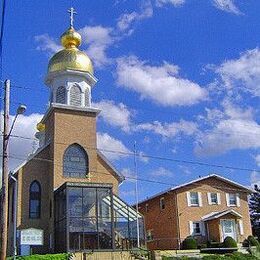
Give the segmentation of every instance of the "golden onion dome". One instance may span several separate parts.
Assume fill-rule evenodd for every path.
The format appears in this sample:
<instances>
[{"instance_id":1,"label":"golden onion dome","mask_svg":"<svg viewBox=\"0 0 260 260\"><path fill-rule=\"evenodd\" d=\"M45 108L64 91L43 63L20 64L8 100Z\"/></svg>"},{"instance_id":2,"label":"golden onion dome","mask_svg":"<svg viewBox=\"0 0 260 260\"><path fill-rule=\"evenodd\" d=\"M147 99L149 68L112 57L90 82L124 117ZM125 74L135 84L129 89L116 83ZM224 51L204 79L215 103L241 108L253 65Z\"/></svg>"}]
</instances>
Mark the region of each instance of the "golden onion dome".
<instances>
[{"instance_id":1,"label":"golden onion dome","mask_svg":"<svg viewBox=\"0 0 260 260\"><path fill-rule=\"evenodd\" d=\"M61 42L64 48L64 49L55 54L50 60L49 62L48 69L48 73L53 72L55 72L67 70L75 70L84 72L88 72L92 74L93 74L93 68L92 63L89 57L83 52L78 49L81 43L81 37L79 33L75 31L76 30L72 27L71 27L61 35Z\"/></svg>"}]
</instances>

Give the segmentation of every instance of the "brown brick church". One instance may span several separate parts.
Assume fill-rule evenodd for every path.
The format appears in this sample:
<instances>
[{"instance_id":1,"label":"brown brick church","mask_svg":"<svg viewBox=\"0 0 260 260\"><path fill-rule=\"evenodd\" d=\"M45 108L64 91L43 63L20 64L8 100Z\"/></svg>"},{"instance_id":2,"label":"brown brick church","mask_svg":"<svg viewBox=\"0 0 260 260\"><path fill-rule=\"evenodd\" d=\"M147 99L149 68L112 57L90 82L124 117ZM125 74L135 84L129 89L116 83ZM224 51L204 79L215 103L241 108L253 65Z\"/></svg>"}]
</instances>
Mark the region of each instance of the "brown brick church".
<instances>
[{"instance_id":1,"label":"brown brick church","mask_svg":"<svg viewBox=\"0 0 260 260\"><path fill-rule=\"evenodd\" d=\"M14 245L14 225L17 225L17 242L18 254L28 250L28 246L21 245L19 237L21 230L32 228L43 230L43 245L31 246L32 253L63 252L72 251L129 249L137 246L137 217L139 217L141 242L143 235L142 217L137 212L118 197L118 185L123 181L123 177L97 148L96 133L96 121L100 110L91 106L91 91L97 81L93 73L92 62L86 54L78 49L81 42L81 36L72 26L61 36L62 50L57 53L50 59L45 83L50 88L50 105L44 116L37 126L38 131L35 136L39 139L39 149L12 173L17 180L17 220L14 219L15 201L14 194L15 182L10 179L9 190L8 249L9 255L13 251Z\"/></svg>"}]
</instances>

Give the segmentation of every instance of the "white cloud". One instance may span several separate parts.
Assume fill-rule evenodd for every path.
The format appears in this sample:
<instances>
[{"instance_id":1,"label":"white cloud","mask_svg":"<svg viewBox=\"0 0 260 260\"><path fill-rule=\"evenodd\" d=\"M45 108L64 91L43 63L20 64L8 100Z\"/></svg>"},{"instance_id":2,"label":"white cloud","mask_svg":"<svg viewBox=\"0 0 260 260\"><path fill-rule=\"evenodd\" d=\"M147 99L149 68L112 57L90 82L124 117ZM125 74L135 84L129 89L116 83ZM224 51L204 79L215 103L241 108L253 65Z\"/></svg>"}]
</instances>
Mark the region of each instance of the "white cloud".
<instances>
[{"instance_id":1,"label":"white cloud","mask_svg":"<svg viewBox=\"0 0 260 260\"><path fill-rule=\"evenodd\" d=\"M215 72L219 74L225 86L228 90L233 89L238 89L250 93L254 96L260 97L260 52L259 47L251 50L247 50L246 52L242 53L238 59L228 60L224 62L218 67L215 68Z\"/></svg>"},{"instance_id":2,"label":"white cloud","mask_svg":"<svg viewBox=\"0 0 260 260\"><path fill-rule=\"evenodd\" d=\"M122 103L116 104L114 101L110 100L100 100L102 101L92 104L96 107L102 109L102 111L100 115L105 122L113 126L115 126L119 127L124 131L128 132L130 131L131 121L131 113L127 106Z\"/></svg>"},{"instance_id":3,"label":"white cloud","mask_svg":"<svg viewBox=\"0 0 260 260\"><path fill-rule=\"evenodd\" d=\"M254 185L258 185L259 188L260 186L260 173L255 171L254 170L251 174L250 179L252 188L254 188Z\"/></svg>"},{"instance_id":4,"label":"white cloud","mask_svg":"<svg viewBox=\"0 0 260 260\"><path fill-rule=\"evenodd\" d=\"M107 49L115 42L116 38L113 34L113 29L109 27L97 26L86 26L79 30L80 35L81 33L82 39L83 50L85 46L87 48L85 51L86 53L91 59L96 67L100 68L101 67L111 63L111 59L107 55ZM43 34L41 35L35 36L35 40L37 44L38 44L36 48L37 50L46 52L52 55L62 49L62 46L56 43L56 41L47 34Z\"/></svg>"},{"instance_id":5,"label":"white cloud","mask_svg":"<svg viewBox=\"0 0 260 260\"><path fill-rule=\"evenodd\" d=\"M172 177L172 175L173 175L171 171L168 170L163 167L158 167L160 168L156 169L150 173L151 176L156 177Z\"/></svg>"},{"instance_id":6,"label":"white cloud","mask_svg":"<svg viewBox=\"0 0 260 260\"><path fill-rule=\"evenodd\" d=\"M176 7L182 6L185 2L185 0L156 0L156 6L161 7L164 5L169 4L171 4Z\"/></svg>"},{"instance_id":7,"label":"white cloud","mask_svg":"<svg viewBox=\"0 0 260 260\"><path fill-rule=\"evenodd\" d=\"M209 117L205 121L211 120L210 126L213 126L210 130L200 133L197 137L197 142L195 146L195 153L199 155L211 155L222 154L228 151L236 149L256 149L260 148L260 125L255 121L253 117L253 113L252 109L242 109L226 101L222 104L224 112L219 110L214 119L212 114L208 113Z\"/></svg>"},{"instance_id":8,"label":"white cloud","mask_svg":"<svg viewBox=\"0 0 260 260\"><path fill-rule=\"evenodd\" d=\"M136 12L136 11L129 13L124 13L118 18L117 23L117 27L119 31L124 32L128 31L128 34L130 34L134 31L131 28L132 25L137 22L151 17L153 16L153 9L150 1L145 1L142 6L140 12Z\"/></svg>"},{"instance_id":9,"label":"white cloud","mask_svg":"<svg viewBox=\"0 0 260 260\"><path fill-rule=\"evenodd\" d=\"M110 136L109 134L105 133L97 133L97 146L101 151L103 153L107 156L108 159L113 160L119 160L117 159L128 157L131 152L121 141Z\"/></svg>"},{"instance_id":10,"label":"white cloud","mask_svg":"<svg viewBox=\"0 0 260 260\"><path fill-rule=\"evenodd\" d=\"M161 136L165 138L170 138L175 136L179 134L183 134L191 136L197 132L197 124L193 122L182 120L178 121L180 122L166 123L162 123L158 121L154 121L153 123L145 123L137 125L135 129L137 131L150 131Z\"/></svg>"},{"instance_id":11,"label":"white cloud","mask_svg":"<svg viewBox=\"0 0 260 260\"><path fill-rule=\"evenodd\" d=\"M260 167L260 154L258 154L255 156L255 160L258 167Z\"/></svg>"},{"instance_id":12,"label":"white cloud","mask_svg":"<svg viewBox=\"0 0 260 260\"><path fill-rule=\"evenodd\" d=\"M88 48L87 48L86 52L90 57L94 63L96 67L101 67L111 63L111 59L107 56L107 49L114 43L115 39L113 35L113 29L109 27L104 27L100 25L98 26L86 26L78 31L81 34L82 38L84 44L87 44Z\"/></svg>"},{"instance_id":13,"label":"white cloud","mask_svg":"<svg viewBox=\"0 0 260 260\"><path fill-rule=\"evenodd\" d=\"M20 115L17 120L13 129L12 135L19 137L10 137L9 150L10 155L9 166L9 170L13 170L24 161L27 159L28 155L32 153L38 146L38 142L36 141L34 136L36 131L36 126L40 121L44 115L38 114L32 114L30 115ZM12 122L15 116L10 116L10 125ZM24 137L27 139L20 138ZM2 139L1 142L2 144ZM2 165L2 160L1 163Z\"/></svg>"},{"instance_id":14,"label":"white cloud","mask_svg":"<svg viewBox=\"0 0 260 260\"><path fill-rule=\"evenodd\" d=\"M34 37L35 41L39 44L38 45L36 49L41 51L45 51L51 55L52 55L62 49L62 46L56 43L54 39L52 38L47 34L41 34L43 35L38 35Z\"/></svg>"},{"instance_id":15,"label":"white cloud","mask_svg":"<svg viewBox=\"0 0 260 260\"><path fill-rule=\"evenodd\" d=\"M237 15L242 14L241 12L236 5L235 6L234 0L213 0L213 3L215 7L223 11L224 11L236 14Z\"/></svg>"},{"instance_id":16,"label":"white cloud","mask_svg":"<svg viewBox=\"0 0 260 260\"><path fill-rule=\"evenodd\" d=\"M147 64L147 62L140 61L136 56L132 56L127 58L119 58L117 61L117 83L118 85L137 92L141 94L141 98L150 99L156 103L164 106L187 105L193 105L207 98L207 92L197 84L187 79L180 78L178 66L164 62L164 64L160 66L152 66Z\"/></svg>"}]
</instances>

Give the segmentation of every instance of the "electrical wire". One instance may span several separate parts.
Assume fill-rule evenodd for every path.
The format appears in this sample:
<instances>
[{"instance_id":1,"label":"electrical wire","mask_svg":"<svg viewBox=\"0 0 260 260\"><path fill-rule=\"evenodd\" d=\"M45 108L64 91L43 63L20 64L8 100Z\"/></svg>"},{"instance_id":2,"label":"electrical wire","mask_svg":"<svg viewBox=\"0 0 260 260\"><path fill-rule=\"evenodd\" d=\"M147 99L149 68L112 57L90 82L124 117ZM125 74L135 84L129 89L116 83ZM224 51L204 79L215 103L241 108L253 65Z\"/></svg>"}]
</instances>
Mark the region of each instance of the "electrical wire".
<instances>
[{"instance_id":1,"label":"electrical wire","mask_svg":"<svg viewBox=\"0 0 260 260\"><path fill-rule=\"evenodd\" d=\"M254 169L253 168L239 167L229 165L215 164L208 163L200 161L196 161L181 159L176 159L168 157L158 156L146 154L138 153L136 156L143 159L147 158L148 159L157 159L155 160L174 162L186 164L196 165L210 167L218 168L222 168L232 170L248 171L252 172L252 171L260 173L260 170ZM108 153L116 154L126 156L134 156L134 152L127 152L118 150L114 150L99 148L88 146L84 146L86 149L91 150L98 150L103 152ZM35 138L25 137L20 136L11 134L10 137L18 138L26 140L32 140L37 141L39 140ZM53 143L56 144L67 146L71 145L71 143L55 142Z\"/></svg>"},{"instance_id":2,"label":"electrical wire","mask_svg":"<svg viewBox=\"0 0 260 260\"><path fill-rule=\"evenodd\" d=\"M174 186L179 186L179 184L167 182L164 182L150 179L140 178L141 177L136 178L135 176L122 175L125 179L138 181L150 183L155 184L165 185L174 188ZM44 158L32 157L34 158L26 158L29 160L25 163L27 163L31 161L35 161L46 162L50 163L55 166L63 167L63 165L53 161L52 159L48 159ZM93 177L91 174L94 173L106 175L111 176L111 173L101 171L91 170L90 173L90 178ZM9 155L8 157L12 159L18 159L16 160L26 161L26 159L22 157L20 157L16 155ZM225 187L226 190L235 191L239 191L243 192L244 190L241 189ZM198 187L202 190L208 191L208 189L206 188L201 187L201 185L199 184L194 183L191 185ZM219 186L211 185L211 187L213 187L217 189L218 189L222 188ZM74 169L75 170L79 168L74 167L69 167L70 169Z\"/></svg>"}]
</instances>

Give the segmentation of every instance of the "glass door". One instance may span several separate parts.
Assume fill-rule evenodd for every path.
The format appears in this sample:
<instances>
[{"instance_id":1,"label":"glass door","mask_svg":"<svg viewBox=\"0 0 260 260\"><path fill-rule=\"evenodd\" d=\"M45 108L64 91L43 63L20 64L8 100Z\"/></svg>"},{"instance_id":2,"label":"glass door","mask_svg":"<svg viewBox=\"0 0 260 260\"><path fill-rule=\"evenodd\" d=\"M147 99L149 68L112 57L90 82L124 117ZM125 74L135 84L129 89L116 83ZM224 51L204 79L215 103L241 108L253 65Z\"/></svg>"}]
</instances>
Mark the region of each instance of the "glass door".
<instances>
[{"instance_id":1,"label":"glass door","mask_svg":"<svg viewBox=\"0 0 260 260\"><path fill-rule=\"evenodd\" d=\"M223 241L227 236L231 237L236 240L236 233L235 224L235 220L228 219L226 220L221 220L222 232L222 237Z\"/></svg>"}]
</instances>

